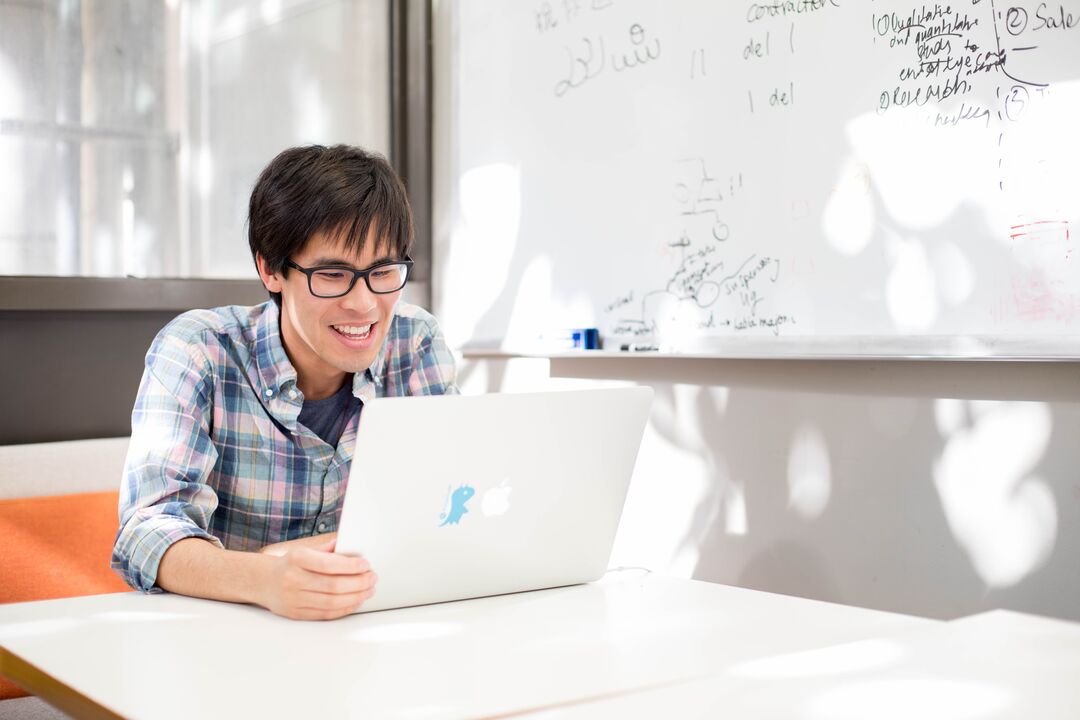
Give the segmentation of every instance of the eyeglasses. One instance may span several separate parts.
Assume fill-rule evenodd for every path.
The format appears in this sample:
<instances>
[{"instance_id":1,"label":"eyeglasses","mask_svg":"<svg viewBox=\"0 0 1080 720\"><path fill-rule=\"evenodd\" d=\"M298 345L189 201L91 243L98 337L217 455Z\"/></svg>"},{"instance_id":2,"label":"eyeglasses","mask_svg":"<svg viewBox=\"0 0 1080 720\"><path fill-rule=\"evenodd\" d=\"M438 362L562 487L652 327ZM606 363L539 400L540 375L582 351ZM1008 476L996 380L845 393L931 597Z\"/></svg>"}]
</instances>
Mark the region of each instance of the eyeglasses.
<instances>
[{"instance_id":1,"label":"eyeglasses","mask_svg":"<svg viewBox=\"0 0 1080 720\"><path fill-rule=\"evenodd\" d=\"M313 296L321 298L334 298L344 296L352 290L358 278L363 277L369 290L376 294L387 294L396 292L404 287L413 264L411 259L394 261L383 261L363 270L358 270L345 266L320 266L308 268L303 267L290 260L286 260L286 265L307 275L309 290Z\"/></svg>"}]
</instances>

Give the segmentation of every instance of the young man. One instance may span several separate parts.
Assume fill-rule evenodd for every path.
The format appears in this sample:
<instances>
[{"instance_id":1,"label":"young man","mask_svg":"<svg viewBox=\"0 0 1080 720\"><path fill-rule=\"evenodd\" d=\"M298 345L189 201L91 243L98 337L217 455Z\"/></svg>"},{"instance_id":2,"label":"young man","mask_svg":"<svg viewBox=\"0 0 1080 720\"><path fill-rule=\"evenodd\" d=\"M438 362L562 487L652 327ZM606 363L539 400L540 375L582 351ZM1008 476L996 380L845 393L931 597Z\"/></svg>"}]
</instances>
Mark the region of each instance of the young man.
<instances>
[{"instance_id":1,"label":"young man","mask_svg":"<svg viewBox=\"0 0 1080 720\"><path fill-rule=\"evenodd\" d=\"M285 150L263 171L250 197L248 234L252 254L271 301L255 307L232 306L184 313L159 332L150 349L132 417L132 435L120 497L120 526L111 563L134 588L256 604L293 619L332 619L352 612L373 594L376 576L363 558L333 554L334 541L362 404L372 397L456 393L453 359L431 314L398 300L409 273L413 225L403 185L383 158L357 148L312 146Z\"/></svg>"}]
</instances>

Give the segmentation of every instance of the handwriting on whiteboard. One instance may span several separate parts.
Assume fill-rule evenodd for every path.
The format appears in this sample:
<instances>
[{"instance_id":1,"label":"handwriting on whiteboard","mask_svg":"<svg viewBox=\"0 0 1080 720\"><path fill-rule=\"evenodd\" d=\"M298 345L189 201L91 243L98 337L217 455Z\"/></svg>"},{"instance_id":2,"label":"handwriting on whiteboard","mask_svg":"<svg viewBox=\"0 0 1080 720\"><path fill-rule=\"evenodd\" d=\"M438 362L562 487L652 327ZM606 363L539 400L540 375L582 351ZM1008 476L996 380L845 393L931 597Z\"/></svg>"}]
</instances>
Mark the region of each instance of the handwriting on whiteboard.
<instances>
[{"instance_id":1,"label":"handwriting on whiteboard","mask_svg":"<svg viewBox=\"0 0 1080 720\"><path fill-rule=\"evenodd\" d=\"M609 331L612 336L647 337L715 330L737 332L761 329L778 335L785 326L796 323L794 314L777 310L771 298L772 290L781 279L781 261L776 257L738 249L727 244L732 232L725 218L728 203L735 201L743 187L743 173L735 172L723 177L711 174L703 157L678 160L674 191L677 217L683 222L682 231L662 248L662 255L674 255L677 259L662 286L641 291L632 289L606 302L605 311L612 321Z\"/></svg>"},{"instance_id":2,"label":"handwriting on whiteboard","mask_svg":"<svg viewBox=\"0 0 1080 720\"><path fill-rule=\"evenodd\" d=\"M556 97L561 97L571 90L582 86L601 75L609 68L615 72L621 72L646 65L659 59L661 55L661 44L659 38L651 37L642 25L635 23L629 27L628 38L619 43L610 43L615 49L610 52L604 36L583 37L576 45L565 47L567 63L565 76L555 84L554 93Z\"/></svg>"}]
</instances>

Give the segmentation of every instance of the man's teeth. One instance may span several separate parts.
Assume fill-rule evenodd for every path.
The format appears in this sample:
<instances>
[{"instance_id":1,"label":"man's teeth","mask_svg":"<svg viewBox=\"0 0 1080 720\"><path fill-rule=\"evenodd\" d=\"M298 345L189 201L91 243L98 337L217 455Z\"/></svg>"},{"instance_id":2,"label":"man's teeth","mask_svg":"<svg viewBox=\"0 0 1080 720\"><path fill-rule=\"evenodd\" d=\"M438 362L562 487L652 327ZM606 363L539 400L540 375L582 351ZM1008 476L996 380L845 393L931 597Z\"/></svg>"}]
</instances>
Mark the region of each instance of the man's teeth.
<instances>
[{"instance_id":1,"label":"man's teeth","mask_svg":"<svg viewBox=\"0 0 1080 720\"><path fill-rule=\"evenodd\" d=\"M337 325L333 326L337 331L345 335L355 337L364 337L370 332L371 324L369 324L362 326L349 326Z\"/></svg>"}]
</instances>

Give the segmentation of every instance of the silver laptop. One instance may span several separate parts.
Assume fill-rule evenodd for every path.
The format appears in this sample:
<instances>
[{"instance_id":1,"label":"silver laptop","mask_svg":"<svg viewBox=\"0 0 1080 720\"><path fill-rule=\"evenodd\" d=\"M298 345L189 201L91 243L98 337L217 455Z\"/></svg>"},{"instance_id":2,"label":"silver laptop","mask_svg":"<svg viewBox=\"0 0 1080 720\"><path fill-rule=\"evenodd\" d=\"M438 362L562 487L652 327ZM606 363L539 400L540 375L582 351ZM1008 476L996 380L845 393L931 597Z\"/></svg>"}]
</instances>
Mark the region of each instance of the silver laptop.
<instances>
[{"instance_id":1,"label":"silver laptop","mask_svg":"<svg viewBox=\"0 0 1080 720\"><path fill-rule=\"evenodd\" d=\"M463 396L380 398L366 403L361 416L353 462L339 526L336 552L364 555L380 578L373 598L360 609L364 612L583 583L599 579L605 572L652 399L651 387L633 387L540 393Z\"/></svg>"}]
</instances>

